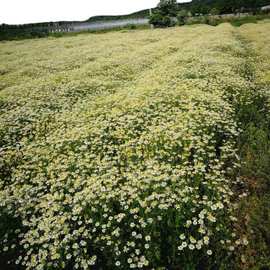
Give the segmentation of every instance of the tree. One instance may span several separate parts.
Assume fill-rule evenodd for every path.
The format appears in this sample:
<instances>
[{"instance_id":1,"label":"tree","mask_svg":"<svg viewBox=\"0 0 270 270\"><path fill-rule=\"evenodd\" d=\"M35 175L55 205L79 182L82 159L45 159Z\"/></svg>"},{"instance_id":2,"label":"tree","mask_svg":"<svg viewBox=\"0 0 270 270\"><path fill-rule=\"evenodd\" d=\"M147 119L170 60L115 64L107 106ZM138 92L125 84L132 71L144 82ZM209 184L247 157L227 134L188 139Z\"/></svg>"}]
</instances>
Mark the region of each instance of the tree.
<instances>
[{"instance_id":1,"label":"tree","mask_svg":"<svg viewBox=\"0 0 270 270\"><path fill-rule=\"evenodd\" d=\"M167 27L175 25L175 23L173 19L170 17L176 17L177 11L177 1L175 0L160 0L160 1L155 12L155 13L150 16L150 24L152 24L156 27Z\"/></svg>"},{"instance_id":2,"label":"tree","mask_svg":"<svg viewBox=\"0 0 270 270\"><path fill-rule=\"evenodd\" d=\"M165 16L176 16L177 12L177 1L175 0L160 0L160 1L157 7L158 7L160 13Z\"/></svg>"}]
</instances>

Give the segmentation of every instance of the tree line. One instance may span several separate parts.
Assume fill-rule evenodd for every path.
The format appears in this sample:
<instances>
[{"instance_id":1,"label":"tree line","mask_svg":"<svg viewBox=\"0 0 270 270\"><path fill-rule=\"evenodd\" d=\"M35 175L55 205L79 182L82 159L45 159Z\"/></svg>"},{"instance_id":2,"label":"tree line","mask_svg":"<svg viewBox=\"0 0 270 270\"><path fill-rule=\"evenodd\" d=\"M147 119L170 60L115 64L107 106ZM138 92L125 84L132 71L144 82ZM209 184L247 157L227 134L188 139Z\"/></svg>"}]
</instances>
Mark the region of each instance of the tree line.
<instances>
[{"instance_id":1,"label":"tree line","mask_svg":"<svg viewBox=\"0 0 270 270\"><path fill-rule=\"evenodd\" d=\"M153 14L150 17L150 23L158 27L165 27L172 26L178 24L180 25L185 24L185 19L192 16L215 15L219 15L233 13L250 12L254 14L261 13L261 7L270 4L270 0L194 0L190 3L181 4L177 3L177 0L160 0L159 4L154 10Z\"/></svg>"}]
</instances>

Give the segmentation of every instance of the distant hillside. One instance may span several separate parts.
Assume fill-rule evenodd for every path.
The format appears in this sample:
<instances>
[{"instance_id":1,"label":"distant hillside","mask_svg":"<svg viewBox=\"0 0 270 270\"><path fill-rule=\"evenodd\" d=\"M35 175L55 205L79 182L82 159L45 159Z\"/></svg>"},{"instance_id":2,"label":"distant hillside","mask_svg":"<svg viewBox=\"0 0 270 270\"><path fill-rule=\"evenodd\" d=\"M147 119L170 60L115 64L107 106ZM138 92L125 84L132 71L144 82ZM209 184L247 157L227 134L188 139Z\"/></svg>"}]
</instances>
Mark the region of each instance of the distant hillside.
<instances>
[{"instance_id":1,"label":"distant hillside","mask_svg":"<svg viewBox=\"0 0 270 270\"><path fill-rule=\"evenodd\" d=\"M149 16L149 9L145 9L137 12L125 15L112 15L94 16L89 18L86 22L94 22L101 21L114 20L131 19L141 18L145 18Z\"/></svg>"},{"instance_id":2,"label":"distant hillside","mask_svg":"<svg viewBox=\"0 0 270 270\"><path fill-rule=\"evenodd\" d=\"M192 2L184 3L179 3L178 5L179 9L183 8L193 13L193 14L198 13L202 13L204 14L209 13L210 10L214 8L218 9L222 13L229 13L233 12L242 8L249 10L259 8L266 5L270 5L270 0L193 0ZM126 15L113 16L107 15L90 17L86 22L93 22L111 20L131 19L138 18L145 18L149 16L149 9L145 9L137 12ZM151 10L155 11L156 7Z\"/></svg>"}]
</instances>

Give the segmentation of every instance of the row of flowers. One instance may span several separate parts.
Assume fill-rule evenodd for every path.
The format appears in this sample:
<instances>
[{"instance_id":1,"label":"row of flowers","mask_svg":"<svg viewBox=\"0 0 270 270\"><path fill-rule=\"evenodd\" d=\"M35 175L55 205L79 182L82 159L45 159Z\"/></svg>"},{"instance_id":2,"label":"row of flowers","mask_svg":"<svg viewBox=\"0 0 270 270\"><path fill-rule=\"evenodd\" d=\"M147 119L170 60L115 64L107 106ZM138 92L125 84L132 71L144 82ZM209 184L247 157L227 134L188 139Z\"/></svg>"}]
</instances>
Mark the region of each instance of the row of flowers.
<instances>
[{"instance_id":1,"label":"row of flowers","mask_svg":"<svg viewBox=\"0 0 270 270\"><path fill-rule=\"evenodd\" d=\"M235 117L235 103L251 83L236 70L244 63L242 44L235 37L235 31L230 25L222 25L215 28L204 26L188 28L93 35L82 35L77 37L1 44L0 59L5 59L7 73L3 75L5 86L1 93L1 131L1 152L0 215L13 221L12 226L6 226L1 240L3 245L2 254L16 251L15 263L23 265L27 269L153 269L169 266L193 267L220 254L232 254L239 246L248 245L245 235L240 237L234 229L237 222L234 212L237 206L233 186L240 181L233 176L239 165L235 143L240 132ZM14 55L7 53L9 49L23 55L19 62ZM56 50L56 57L47 54Z\"/></svg>"}]
</instances>

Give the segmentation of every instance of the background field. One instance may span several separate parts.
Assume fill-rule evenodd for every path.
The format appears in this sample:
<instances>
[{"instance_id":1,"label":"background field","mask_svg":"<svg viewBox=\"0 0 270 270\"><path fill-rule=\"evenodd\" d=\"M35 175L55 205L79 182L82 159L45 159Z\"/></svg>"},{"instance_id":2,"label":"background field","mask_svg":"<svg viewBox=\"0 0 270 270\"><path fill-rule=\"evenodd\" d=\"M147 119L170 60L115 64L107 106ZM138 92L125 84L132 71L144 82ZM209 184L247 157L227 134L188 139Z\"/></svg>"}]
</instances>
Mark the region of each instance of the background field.
<instances>
[{"instance_id":1,"label":"background field","mask_svg":"<svg viewBox=\"0 0 270 270\"><path fill-rule=\"evenodd\" d=\"M248 24L235 28L227 23L216 27L201 25L164 29L114 32L105 34L91 34L72 37L35 39L0 43L0 239L3 248L0 254L1 264L18 269L20 263L26 269L167 269L260 269L270 267L269 246L270 241L269 192L270 138L269 96L270 78L270 22L262 21L257 24Z\"/></svg>"}]
</instances>

